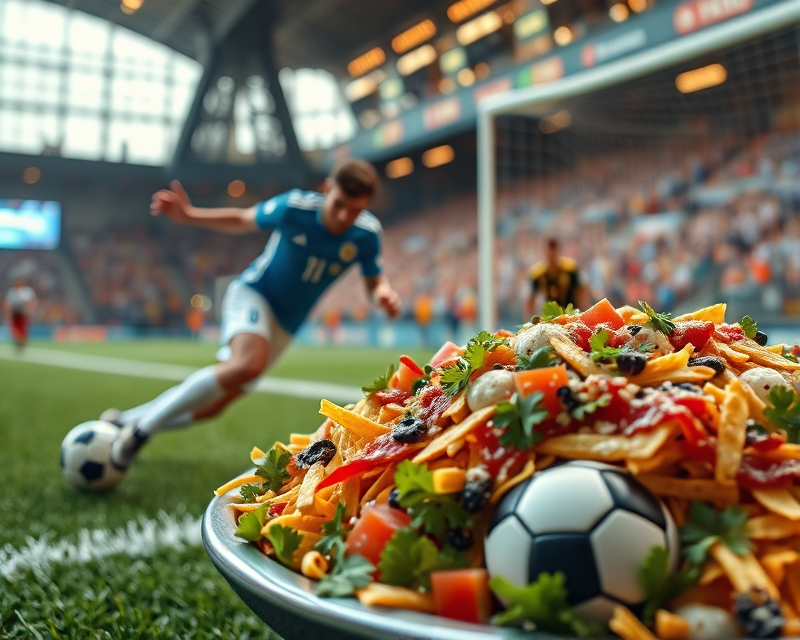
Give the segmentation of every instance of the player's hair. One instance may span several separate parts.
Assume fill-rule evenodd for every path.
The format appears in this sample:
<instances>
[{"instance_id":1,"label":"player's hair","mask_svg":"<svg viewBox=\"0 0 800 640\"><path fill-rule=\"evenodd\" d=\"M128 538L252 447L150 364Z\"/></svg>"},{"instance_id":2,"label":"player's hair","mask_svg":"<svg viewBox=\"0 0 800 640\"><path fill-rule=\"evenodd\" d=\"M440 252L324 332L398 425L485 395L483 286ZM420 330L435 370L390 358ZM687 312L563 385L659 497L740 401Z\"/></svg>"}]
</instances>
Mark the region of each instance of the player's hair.
<instances>
[{"instance_id":1,"label":"player's hair","mask_svg":"<svg viewBox=\"0 0 800 640\"><path fill-rule=\"evenodd\" d=\"M558 250L559 244L558 239L552 237L547 239L546 245L548 249L554 250Z\"/></svg>"},{"instance_id":2,"label":"player's hair","mask_svg":"<svg viewBox=\"0 0 800 640\"><path fill-rule=\"evenodd\" d=\"M333 168L330 175L331 179L342 189L347 196L355 198L363 196L373 197L378 189L379 179L377 171L370 163L362 160L350 159L338 162Z\"/></svg>"}]
</instances>

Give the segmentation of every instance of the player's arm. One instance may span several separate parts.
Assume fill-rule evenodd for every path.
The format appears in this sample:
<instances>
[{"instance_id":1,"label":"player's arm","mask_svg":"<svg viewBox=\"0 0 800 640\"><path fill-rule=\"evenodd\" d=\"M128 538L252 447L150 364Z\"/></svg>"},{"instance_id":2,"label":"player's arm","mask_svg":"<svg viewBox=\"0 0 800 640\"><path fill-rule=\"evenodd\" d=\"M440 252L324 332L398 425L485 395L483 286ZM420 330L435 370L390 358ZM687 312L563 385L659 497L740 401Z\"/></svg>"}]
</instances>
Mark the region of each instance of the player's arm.
<instances>
[{"instance_id":1,"label":"player's arm","mask_svg":"<svg viewBox=\"0 0 800 640\"><path fill-rule=\"evenodd\" d=\"M173 180L170 184L170 188L162 190L153 195L150 210L153 216L163 215L177 223L204 227L223 232L238 234L257 230L256 217L256 207L242 208L227 207L215 208L202 208L193 206L186 192L177 180Z\"/></svg>"},{"instance_id":2,"label":"player's arm","mask_svg":"<svg viewBox=\"0 0 800 640\"><path fill-rule=\"evenodd\" d=\"M374 276L365 276L365 285L369 296L373 303L386 311L391 318L395 318L399 314L401 303L400 295L394 290L385 274L382 273Z\"/></svg>"}]
</instances>

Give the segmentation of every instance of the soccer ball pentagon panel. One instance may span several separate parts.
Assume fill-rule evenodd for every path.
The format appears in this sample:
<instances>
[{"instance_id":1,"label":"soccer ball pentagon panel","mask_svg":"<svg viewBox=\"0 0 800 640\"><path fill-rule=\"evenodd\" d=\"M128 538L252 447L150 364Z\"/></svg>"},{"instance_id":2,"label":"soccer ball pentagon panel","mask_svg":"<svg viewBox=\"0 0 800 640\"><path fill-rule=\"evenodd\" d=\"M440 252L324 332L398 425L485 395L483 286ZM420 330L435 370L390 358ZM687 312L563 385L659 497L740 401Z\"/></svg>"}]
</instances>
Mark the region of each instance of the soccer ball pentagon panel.
<instances>
[{"instance_id":1,"label":"soccer ball pentagon panel","mask_svg":"<svg viewBox=\"0 0 800 640\"><path fill-rule=\"evenodd\" d=\"M77 425L67 434L62 442L60 459L62 471L68 482L76 488L92 490L102 490L112 488L124 478L125 472L111 463L110 456L111 445L120 430L108 422L94 420Z\"/></svg>"},{"instance_id":2,"label":"soccer ball pentagon panel","mask_svg":"<svg viewBox=\"0 0 800 640\"><path fill-rule=\"evenodd\" d=\"M570 603L577 614L589 619L606 622L610 619L615 605L621 603L635 610L646 598L638 579L639 569L653 547L660 546L668 549L673 570L678 563L679 545L676 526L669 513L660 501L632 476L620 468L589 461L576 461L542 471L509 492L499 504L486 537L485 552L487 569L492 577L500 575L521 588L535 581L540 573L563 572Z\"/></svg>"}]
</instances>

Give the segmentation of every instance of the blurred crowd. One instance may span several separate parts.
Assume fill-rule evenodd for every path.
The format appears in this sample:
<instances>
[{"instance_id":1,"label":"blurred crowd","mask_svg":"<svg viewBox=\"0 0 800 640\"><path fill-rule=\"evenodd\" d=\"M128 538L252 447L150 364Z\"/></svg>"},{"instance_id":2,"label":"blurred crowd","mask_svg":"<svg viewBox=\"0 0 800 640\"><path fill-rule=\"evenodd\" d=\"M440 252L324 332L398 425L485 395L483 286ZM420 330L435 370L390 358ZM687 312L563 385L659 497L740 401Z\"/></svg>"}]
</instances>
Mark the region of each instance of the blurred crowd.
<instances>
[{"instance_id":1,"label":"blurred crowd","mask_svg":"<svg viewBox=\"0 0 800 640\"><path fill-rule=\"evenodd\" d=\"M615 304L630 304L644 298L660 309L671 309L687 299L744 301L770 313L800 315L800 133L774 132L750 139L683 140L630 148L581 160L568 169L532 179L510 181L499 174L496 258L496 289L503 319L520 322L530 289L529 266L542 258L545 239L558 238L563 254L577 259L592 299L607 297ZM142 326L183 327L192 294L201 293L216 302L222 291L217 278L238 274L264 249L265 235L228 236L194 228L145 224L97 231L77 231L67 235L66 252L0 252L0 273L5 282L21 273L40 295L39 321L52 324L86 321L86 315L69 294L59 260L72 260L97 323ZM385 227L384 260L387 274L404 300L403 316L426 326L436 318L456 325L475 321L477 310L477 194L469 192L441 206L412 213ZM330 327L345 319L365 320L373 313L356 268L326 294L313 316Z\"/></svg>"}]
</instances>

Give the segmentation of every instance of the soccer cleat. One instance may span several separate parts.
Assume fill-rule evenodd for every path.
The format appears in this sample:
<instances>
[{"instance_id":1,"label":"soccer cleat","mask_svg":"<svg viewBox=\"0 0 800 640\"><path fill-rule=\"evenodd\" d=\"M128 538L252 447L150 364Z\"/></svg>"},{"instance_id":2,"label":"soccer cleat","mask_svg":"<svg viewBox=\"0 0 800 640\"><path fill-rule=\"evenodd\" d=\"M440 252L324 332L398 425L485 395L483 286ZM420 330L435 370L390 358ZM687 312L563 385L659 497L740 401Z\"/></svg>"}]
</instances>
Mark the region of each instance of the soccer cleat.
<instances>
[{"instance_id":1,"label":"soccer cleat","mask_svg":"<svg viewBox=\"0 0 800 640\"><path fill-rule=\"evenodd\" d=\"M99 420L109 423L121 429L123 425L121 418L122 413L119 409L113 408L109 408L102 412L99 418Z\"/></svg>"},{"instance_id":2,"label":"soccer cleat","mask_svg":"<svg viewBox=\"0 0 800 640\"><path fill-rule=\"evenodd\" d=\"M138 452L148 439L150 435L139 430L137 424L135 422L124 425L120 430L120 433L111 446L110 453L110 462L119 470L126 471L132 462Z\"/></svg>"}]
</instances>

